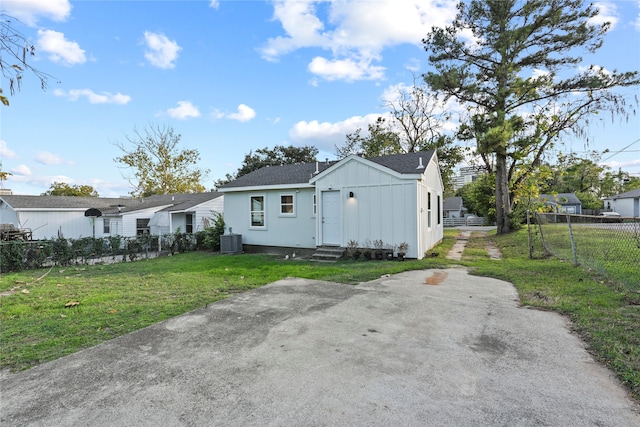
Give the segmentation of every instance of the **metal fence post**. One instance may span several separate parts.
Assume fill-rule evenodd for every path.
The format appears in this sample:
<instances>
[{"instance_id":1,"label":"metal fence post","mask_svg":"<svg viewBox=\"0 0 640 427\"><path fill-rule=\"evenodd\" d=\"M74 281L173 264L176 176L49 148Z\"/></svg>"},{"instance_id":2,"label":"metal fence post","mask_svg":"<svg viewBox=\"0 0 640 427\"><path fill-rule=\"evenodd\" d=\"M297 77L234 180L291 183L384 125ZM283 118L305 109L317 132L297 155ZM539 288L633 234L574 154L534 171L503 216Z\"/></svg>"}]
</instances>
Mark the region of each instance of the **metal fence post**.
<instances>
[{"instance_id":1,"label":"metal fence post","mask_svg":"<svg viewBox=\"0 0 640 427\"><path fill-rule=\"evenodd\" d=\"M526 214L527 228L528 234L529 254L529 259L533 259L533 246L531 234L530 212L528 208Z\"/></svg>"},{"instance_id":2,"label":"metal fence post","mask_svg":"<svg viewBox=\"0 0 640 427\"><path fill-rule=\"evenodd\" d=\"M574 266L578 266L577 254L575 242L571 223L570 216L569 214L566 214L567 223L568 225L570 238L571 246L574 258Z\"/></svg>"},{"instance_id":3,"label":"metal fence post","mask_svg":"<svg viewBox=\"0 0 640 427\"><path fill-rule=\"evenodd\" d=\"M547 245L543 231L543 228L541 216L537 211L536 214L536 220L538 224L538 228L539 230L543 248L543 255L546 256L550 254L551 252L552 251L548 250Z\"/></svg>"}]
</instances>

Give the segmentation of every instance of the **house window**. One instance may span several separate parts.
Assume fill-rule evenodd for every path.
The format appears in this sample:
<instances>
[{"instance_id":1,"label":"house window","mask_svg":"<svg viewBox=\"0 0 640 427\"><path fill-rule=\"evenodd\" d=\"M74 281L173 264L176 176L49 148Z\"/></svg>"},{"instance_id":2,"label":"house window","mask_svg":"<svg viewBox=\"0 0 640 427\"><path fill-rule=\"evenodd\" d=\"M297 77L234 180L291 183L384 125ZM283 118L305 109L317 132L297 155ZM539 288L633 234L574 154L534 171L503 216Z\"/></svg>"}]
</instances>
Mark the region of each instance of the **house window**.
<instances>
[{"instance_id":1,"label":"house window","mask_svg":"<svg viewBox=\"0 0 640 427\"><path fill-rule=\"evenodd\" d=\"M103 218L103 233L106 234L110 234L110 219L108 218Z\"/></svg>"},{"instance_id":2,"label":"house window","mask_svg":"<svg viewBox=\"0 0 640 427\"><path fill-rule=\"evenodd\" d=\"M439 194L437 197L437 224L440 225L441 223L441 197Z\"/></svg>"},{"instance_id":3,"label":"house window","mask_svg":"<svg viewBox=\"0 0 640 427\"><path fill-rule=\"evenodd\" d=\"M294 194L281 194L280 197L280 216L295 216L294 201Z\"/></svg>"},{"instance_id":4,"label":"house window","mask_svg":"<svg viewBox=\"0 0 640 427\"><path fill-rule=\"evenodd\" d=\"M317 198L316 194L313 194L313 215L316 216L317 212Z\"/></svg>"},{"instance_id":5,"label":"house window","mask_svg":"<svg viewBox=\"0 0 640 427\"><path fill-rule=\"evenodd\" d=\"M427 194L427 223L428 227L431 227L431 194L429 191Z\"/></svg>"},{"instance_id":6,"label":"house window","mask_svg":"<svg viewBox=\"0 0 640 427\"><path fill-rule=\"evenodd\" d=\"M149 232L149 223L150 219L148 218L141 218L143 219L138 218L137 220L136 218L136 236L146 234L150 233Z\"/></svg>"},{"instance_id":7,"label":"house window","mask_svg":"<svg viewBox=\"0 0 640 427\"><path fill-rule=\"evenodd\" d=\"M193 214L187 214L186 217L186 233L193 233Z\"/></svg>"},{"instance_id":8,"label":"house window","mask_svg":"<svg viewBox=\"0 0 640 427\"><path fill-rule=\"evenodd\" d=\"M250 196L250 205L251 227L265 227L265 211L264 196Z\"/></svg>"}]
</instances>

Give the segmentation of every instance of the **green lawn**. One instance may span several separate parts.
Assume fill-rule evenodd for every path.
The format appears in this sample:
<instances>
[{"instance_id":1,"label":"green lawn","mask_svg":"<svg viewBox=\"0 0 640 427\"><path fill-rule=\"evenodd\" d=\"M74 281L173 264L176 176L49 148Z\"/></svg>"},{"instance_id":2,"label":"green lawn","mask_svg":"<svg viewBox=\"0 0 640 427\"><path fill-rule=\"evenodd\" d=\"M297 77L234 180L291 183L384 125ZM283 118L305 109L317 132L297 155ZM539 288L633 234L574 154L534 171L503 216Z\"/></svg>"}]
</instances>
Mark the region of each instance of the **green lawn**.
<instances>
[{"instance_id":1,"label":"green lawn","mask_svg":"<svg viewBox=\"0 0 640 427\"><path fill-rule=\"evenodd\" d=\"M592 271L552 258L529 259L526 230L503 236L473 234L460 262L446 260L445 255L453 244L457 230L446 229L444 242L436 248L434 256L420 261L345 261L332 264L283 259L264 255L223 256L203 251L142 261L109 265L57 268L0 275L0 292L12 291L10 295L0 297L0 368L15 370L25 369L99 343L244 291L287 277L298 277L354 284L407 270L445 267L455 264L467 266L474 274L495 277L513 283L519 292L522 304L553 310L567 315L596 358L612 369L636 399L640 399L640 292ZM487 238L492 240L502 249L503 260L490 260L484 249Z\"/></svg>"},{"instance_id":2,"label":"green lawn","mask_svg":"<svg viewBox=\"0 0 640 427\"><path fill-rule=\"evenodd\" d=\"M577 262L585 268L592 268L625 285L636 290L640 290L640 223L610 224L589 224L577 223L572 225L572 230L576 252ZM543 226L544 239L553 254L570 262L575 262L569 231L567 224L549 224ZM538 230L536 226L536 238L540 239Z\"/></svg>"}]
</instances>

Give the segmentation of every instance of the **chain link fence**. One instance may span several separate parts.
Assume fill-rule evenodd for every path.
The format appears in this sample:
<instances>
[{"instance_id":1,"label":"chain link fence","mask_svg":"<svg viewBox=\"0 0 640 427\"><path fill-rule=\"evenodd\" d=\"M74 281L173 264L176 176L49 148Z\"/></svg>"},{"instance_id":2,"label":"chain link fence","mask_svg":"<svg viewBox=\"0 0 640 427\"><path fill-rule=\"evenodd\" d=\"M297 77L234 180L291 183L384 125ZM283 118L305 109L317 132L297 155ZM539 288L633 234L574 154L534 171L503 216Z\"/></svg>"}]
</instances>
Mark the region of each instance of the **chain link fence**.
<instances>
[{"instance_id":1,"label":"chain link fence","mask_svg":"<svg viewBox=\"0 0 640 427\"><path fill-rule=\"evenodd\" d=\"M543 252L571 262L575 265L593 269L612 279L620 282L631 289L640 290L640 218L610 217L565 214L561 213L536 213L537 231L532 224L530 234L534 240L539 239ZM536 249L533 242L530 246L531 254Z\"/></svg>"}]
</instances>

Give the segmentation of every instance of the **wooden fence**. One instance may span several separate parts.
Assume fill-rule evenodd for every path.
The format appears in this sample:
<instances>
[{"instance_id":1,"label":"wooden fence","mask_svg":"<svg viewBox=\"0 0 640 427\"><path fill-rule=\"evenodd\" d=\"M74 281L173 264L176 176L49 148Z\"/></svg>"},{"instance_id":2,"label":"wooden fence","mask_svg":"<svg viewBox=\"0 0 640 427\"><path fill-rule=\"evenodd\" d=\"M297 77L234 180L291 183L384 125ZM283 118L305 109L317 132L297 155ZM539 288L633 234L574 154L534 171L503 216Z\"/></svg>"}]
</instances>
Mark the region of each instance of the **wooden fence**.
<instances>
[{"instance_id":1,"label":"wooden fence","mask_svg":"<svg viewBox=\"0 0 640 427\"><path fill-rule=\"evenodd\" d=\"M485 217L474 217L472 218L443 218L443 224L445 227L468 226L481 226L488 225Z\"/></svg>"}]
</instances>

